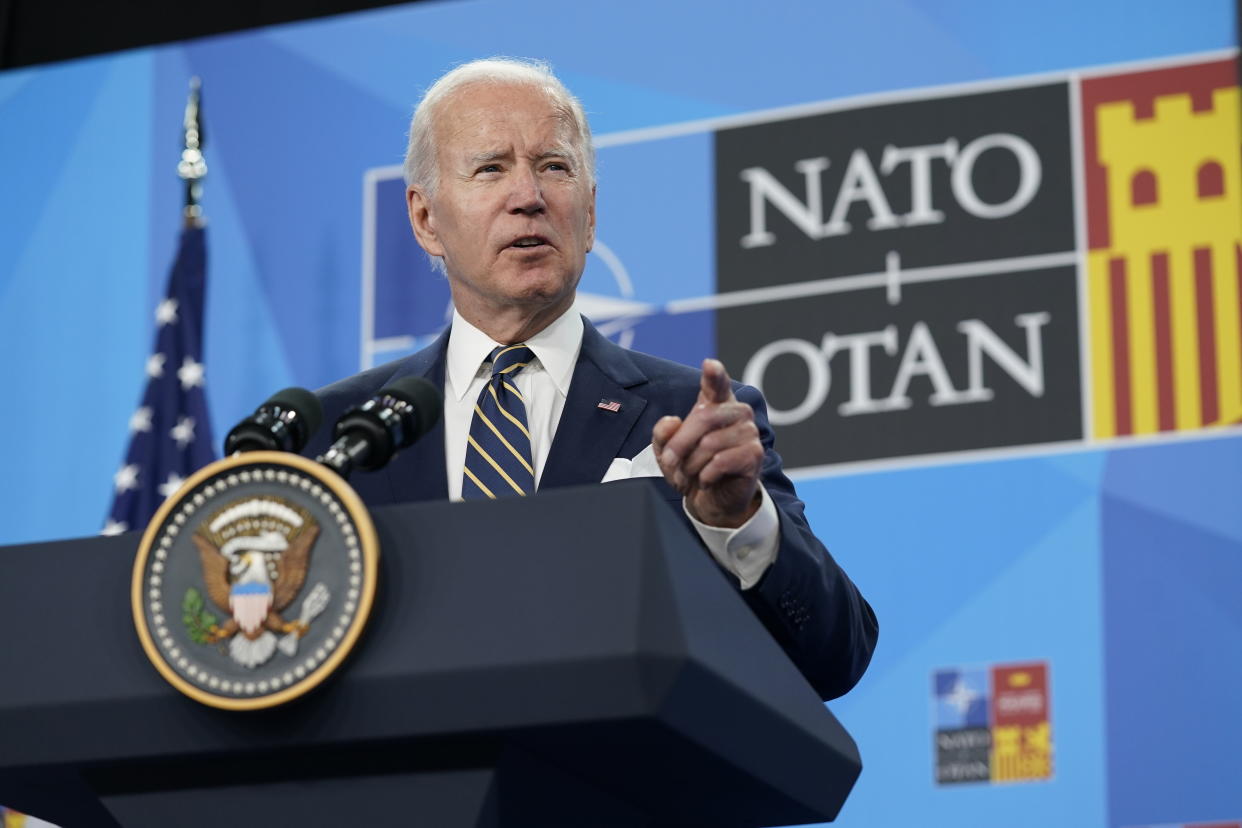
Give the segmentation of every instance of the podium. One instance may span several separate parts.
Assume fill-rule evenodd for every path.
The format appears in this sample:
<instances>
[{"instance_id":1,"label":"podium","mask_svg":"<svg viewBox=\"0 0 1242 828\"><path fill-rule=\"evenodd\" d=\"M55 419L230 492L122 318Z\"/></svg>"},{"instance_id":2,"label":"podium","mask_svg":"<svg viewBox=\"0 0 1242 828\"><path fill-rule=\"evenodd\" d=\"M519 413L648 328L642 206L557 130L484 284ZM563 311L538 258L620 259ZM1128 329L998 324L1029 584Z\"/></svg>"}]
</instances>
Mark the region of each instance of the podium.
<instances>
[{"instance_id":1,"label":"podium","mask_svg":"<svg viewBox=\"0 0 1242 828\"><path fill-rule=\"evenodd\" d=\"M0 547L0 802L65 826L186 826L397 825L494 828L578 826L769 826L832 820L862 769L856 747L654 487L632 480L491 502L406 504L372 510L381 548L379 595L362 640L334 676L306 696L274 709L238 713L209 708L179 694L156 673L136 639L130 607L130 577L139 534Z\"/></svg>"}]
</instances>

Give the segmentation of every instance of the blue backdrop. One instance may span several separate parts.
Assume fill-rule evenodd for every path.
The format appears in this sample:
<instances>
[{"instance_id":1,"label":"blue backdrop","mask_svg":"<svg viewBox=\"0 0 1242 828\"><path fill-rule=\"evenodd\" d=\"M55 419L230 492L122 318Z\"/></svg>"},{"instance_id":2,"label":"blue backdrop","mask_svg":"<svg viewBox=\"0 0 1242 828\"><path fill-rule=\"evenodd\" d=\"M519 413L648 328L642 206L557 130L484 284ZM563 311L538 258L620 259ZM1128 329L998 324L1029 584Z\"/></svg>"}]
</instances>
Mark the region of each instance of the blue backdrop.
<instances>
[{"instance_id":1,"label":"blue backdrop","mask_svg":"<svg viewBox=\"0 0 1242 828\"><path fill-rule=\"evenodd\" d=\"M419 342L442 317L448 294L409 247L391 167L401 161L408 118L421 89L454 63L498 53L546 58L584 102L599 140L599 238L582 289L636 348L695 362L716 349L719 335L710 297L717 291L716 142L722 130L830 111L1043 82L1065 84L1076 102L1078 77L1233 59L1235 20L1232 0L1003 3L895 0L867 3L538 3L465 0L401 7L0 74L0 433L12 436L0 485L0 543L92 534L102 526L142 385L157 303L175 251L181 191L174 173L188 78L203 78L209 172L204 203L210 243L205 353L213 432L219 436L278 387L322 385ZM850 826L1128 826L1242 820L1242 709L1234 698L1242 677L1242 508L1242 435L1227 423L1117 441L1087 430L1080 438L844 464L791 462L811 521L878 611L881 644L863 684L831 707L859 741L866 768L838 823ZM1052 773L1014 783L938 784L934 672L1033 663L1047 664ZM1087 241L1080 234L1069 260L1085 297ZM364 279L372 279L378 302L364 305ZM1225 180L1236 200L1237 166Z\"/></svg>"}]
</instances>

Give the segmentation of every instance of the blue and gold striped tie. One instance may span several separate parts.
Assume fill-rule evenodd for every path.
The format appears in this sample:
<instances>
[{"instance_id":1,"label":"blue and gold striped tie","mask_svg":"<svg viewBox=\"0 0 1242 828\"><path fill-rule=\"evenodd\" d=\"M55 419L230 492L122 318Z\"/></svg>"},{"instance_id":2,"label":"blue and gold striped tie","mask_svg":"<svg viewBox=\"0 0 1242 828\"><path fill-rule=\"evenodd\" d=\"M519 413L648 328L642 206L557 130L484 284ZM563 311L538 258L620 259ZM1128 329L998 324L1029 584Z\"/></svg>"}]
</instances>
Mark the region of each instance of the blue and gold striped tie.
<instances>
[{"instance_id":1,"label":"blue and gold striped tie","mask_svg":"<svg viewBox=\"0 0 1242 828\"><path fill-rule=\"evenodd\" d=\"M527 345L498 346L491 354L492 375L476 403L468 437L462 488L462 499L492 498L533 493L535 487L530 435L527 426L525 401L515 386L514 376L534 358Z\"/></svg>"}]
</instances>

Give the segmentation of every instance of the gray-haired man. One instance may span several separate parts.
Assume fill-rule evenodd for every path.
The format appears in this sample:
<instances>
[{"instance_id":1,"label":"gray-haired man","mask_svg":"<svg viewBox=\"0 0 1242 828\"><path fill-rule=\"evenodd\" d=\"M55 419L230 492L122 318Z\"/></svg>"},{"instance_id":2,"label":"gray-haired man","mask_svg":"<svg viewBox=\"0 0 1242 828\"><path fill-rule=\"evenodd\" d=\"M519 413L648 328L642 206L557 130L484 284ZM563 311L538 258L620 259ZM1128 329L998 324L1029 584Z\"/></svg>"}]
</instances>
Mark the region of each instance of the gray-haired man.
<instances>
[{"instance_id":1,"label":"gray-haired man","mask_svg":"<svg viewBox=\"0 0 1242 828\"><path fill-rule=\"evenodd\" d=\"M757 390L731 382L720 362L708 358L698 371L610 344L571 308L595 233L594 155L583 107L542 63L493 58L466 64L442 76L428 91L414 113L406 162L407 203L414 236L447 275L455 309L452 324L432 346L417 354L336 383L321 392L329 418L401 376L423 375L445 390L444 423L378 474L355 480L359 492L371 505L408 500L502 496L631 476L659 475L716 562L731 576L748 604L824 698L840 696L859 680L870 658L879 630L872 610L807 526L800 503L774 449L764 403Z\"/></svg>"}]
</instances>

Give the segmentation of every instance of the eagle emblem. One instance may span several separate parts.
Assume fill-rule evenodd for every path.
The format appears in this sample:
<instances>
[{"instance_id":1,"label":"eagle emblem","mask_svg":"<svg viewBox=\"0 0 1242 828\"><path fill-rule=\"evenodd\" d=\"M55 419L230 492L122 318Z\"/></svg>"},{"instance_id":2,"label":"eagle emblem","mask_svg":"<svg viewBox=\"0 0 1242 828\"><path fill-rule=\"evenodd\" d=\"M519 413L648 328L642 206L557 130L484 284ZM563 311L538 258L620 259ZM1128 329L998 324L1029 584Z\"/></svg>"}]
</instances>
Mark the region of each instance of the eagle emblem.
<instances>
[{"instance_id":1,"label":"eagle emblem","mask_svg":"<svg viewBox=\"0 0 1242 828\"><path fill-rule=\"evenodd\" d=\"M198 551L206 593L212 603L228 615L221 624L203 608L205 603L193 588L188 589L183 606L185 623L192 639L201 644L226 644L229 657L244 668L255 668L271 660L278 649L287 656L296 656L299 639L309 631L311 622L327 607L331 597L324 583L317 583L303 599L297 619L286 620L286 613L305 586L312 549L319 534L319 526L309 512L277 496L257 496L231 502L209 516L191 536Z\"/></svg>"},{"instance_id":2,"label":"eagle emblem","mask_svg":"<svg viewBox=\"0 0 1242 828\"><path fill-rule=\"evenodd\" d=\"M302 456L281 452L252 451L232 455L196 471L155 513L137 549L131 584L131 602L137 636L154 667L175 689L204 704L228 710L259 709L283 704L319 686L340 667L358 641L373 605L378 575L379 544L369 514L355 492L331 470Z\"/></svg>"}]
</instances>

